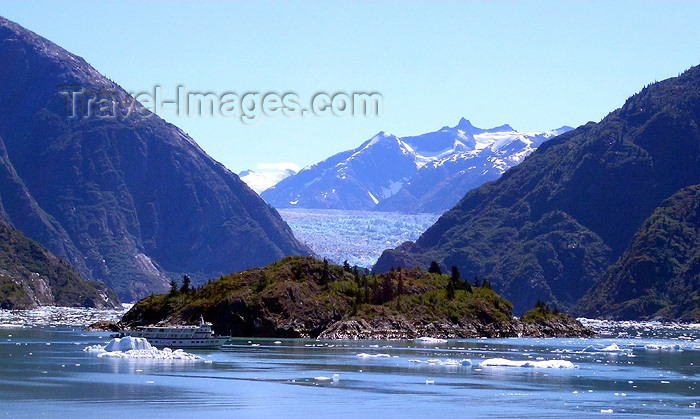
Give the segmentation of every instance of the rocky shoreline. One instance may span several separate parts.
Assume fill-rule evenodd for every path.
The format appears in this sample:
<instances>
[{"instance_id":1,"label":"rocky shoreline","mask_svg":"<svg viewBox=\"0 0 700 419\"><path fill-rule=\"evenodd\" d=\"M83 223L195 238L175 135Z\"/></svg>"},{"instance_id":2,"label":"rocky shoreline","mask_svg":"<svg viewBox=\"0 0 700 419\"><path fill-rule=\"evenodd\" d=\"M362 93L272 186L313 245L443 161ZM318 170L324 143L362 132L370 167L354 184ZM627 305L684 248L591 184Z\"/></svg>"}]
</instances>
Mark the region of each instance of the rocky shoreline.
<instances>
[{"instance_id":1,"label":"rocky shoreline","mask_svg":"<svg viewBox=\"0 0 700 419\"><path fill-rule=\"evenodd\" d=\"M251 317L229 312L228 315L222 313L218 315L203 315L207 320L213 322L213 328L220 334L241 337L290 338L311 338L335 340L411 340L426 336L442 339L528 337L542 338L565 337L592 337L596 333L569 315L559 314L536 320L523 320L513 317L507 321L460 321L454 322L449 319L430 319L419 316L410 319L405 315L397 315L389 313L374 313L368 317L353 317L340 320L299 317L291 319L282 319L269 313ZM130 312L119 325L127 328L147 324L142 317ZM158 323L162 325L191 324L197 323L180 316L174 316ZM96 330L113 330L115 325L94 325ZM231 326L232 321L241 325L252 325L252 330L239 326Z\"/></svg>"},{"instance_id":2,"label":"rocky shoreline","mask_svg":"<svg viewBox=\"0 0 700 419\"><path fill-rule=\"evenodd\" d=\"M411 322L404 318L358 319L342 320L333 324L318 335L319 339L362 340L414 339L425 336L442 339L491 338L522 337L550 338L555 337L589 337L595 335L594 331L584 326L572 317L566 316L567 318L552 320L543 323L523 322L515 317L510 324L502 325L475 323L427 322Z\"/></svg>"}]
</instances>

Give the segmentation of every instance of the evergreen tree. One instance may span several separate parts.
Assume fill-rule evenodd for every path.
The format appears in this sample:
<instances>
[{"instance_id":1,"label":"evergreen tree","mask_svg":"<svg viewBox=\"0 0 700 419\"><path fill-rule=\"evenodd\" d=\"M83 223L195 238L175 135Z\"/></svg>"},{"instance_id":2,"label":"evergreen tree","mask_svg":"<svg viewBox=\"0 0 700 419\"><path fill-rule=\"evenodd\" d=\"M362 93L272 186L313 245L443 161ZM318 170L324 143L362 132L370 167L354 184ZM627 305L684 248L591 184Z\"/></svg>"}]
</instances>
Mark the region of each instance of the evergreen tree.
<instances>
[{"instance_id":1,"label":"evergreen tree","mask_svg":"<svg viewBox=\"0 0 700 419\"><path fill-rule=\"evenodd\" d=\"M372 286L372 304L381 304L381 294L379 291L379 284L376 276L374 278Z\"/></svg>"},{"instance_id":2,"label":"evergreen tree","mask_svg":"<svg viewBox=\"0 0 700 419\"><path fill-rule=\"evenodd\" d=\"M394 289L392 280L390 275L385 275L382 286L382 300L381 304L391 300L394 298Z\"/></svg>"},{"instance_id":3,"label":"evergreen tree","mask_svg":"<svg viewBox=\"0 0 700 419\"><path fill-rule=\"evenodd\" d=\"M292 265L292 271L294 275L295 280L299 281L303 278L302 277L303 272L301 264L297 263L296 263Z\"/></svg>"},{"instance_id":4,"label":"evergreen tree","mask_svg":"<svg viewBox=\"0 0 700 419\"><path fill-rule=\"evenodd\" d=\"M455 285L454 281L450 278L447 285L446 291L447 295L447 299L450 300L454 299L455 295Z\"/></svg>"},{"instance_id":5,"label":"evergreen tree","mask_svg":"<svg viewBox=\"0 0 700 419\"><path fill-rule=\"evenodd\" d=\"M478 275L475 275L474 280L474 287L480 287L480 283L479 280Z\"/></svg>"},{"instance_id":6,"label":"evergreen tree","mask_svg":"<svg viewBox=\"0 0 700 419\"><path fill-rule=\"evenodd\" d=\"M460 274L457 266L453 265L451 269L451 280L455 282L456 284L460 279Z\"/></svg>"},{"instance_id":7,"label":"evergreen tree","mask_svg":"<svg viewBox=\"0 0 700 419\"><path fill-rule=\"evenodd\" d=\"M433 260L434 261L431 261L428 271L429 273L433 273L442 274L441 268L437 262Z\"/></svg>"},{"instance_id":8,"label":"evergreen tree","mask_svg":"<svg viewBox=\"0 0 700 419\"><path fill-rule=\"evenodd\" d=\"M178 291L178 288L176 282L173 280L171 280L170 285L170 290L169 294L172 296L176 295Z\"/></svg>"},{"instance_id":9,"label":"evergreen tree","mask_svg":"<svg viewBox=\"0 0 700 419\"><path fill-rule=\"evenodd\" d=\"M401 296L404 292L404 286L403 273L399 271L398 278L396 294L396 300L397 310L401 312Z\"/></svg>"},{"instance_id":10,"label":"evergreen tree","mask_svg":"<svg viewBox=\"0 0 700 419\"><path fill-rule=\"evenodd\" d=\"M370 298L369 281L366 275L363 276L364 294L364 303L370 303Z\"/></svg>"},{"instance_id":11,"label":"evergreen tree","mask_svg":"<svg viewBox=\"0 0 700 419\"><path fill-rule=\"evenodd\" d=\"M354 301L353 302L354 307L353 309L356 313L356 307L363 303L363 292L362 288L358 282L357 292L356 292Z\"/></svg>"},{"instance_id":12,"label":"evergreen tree","mask_svg":"<svg viewBox=\"0 0 700 419\"><path fill-rule=\"evenodd\" d=\"M343 267L346 272L350 272L351 274L352 270L351 267L348 261L346 259L343 264Z\"/></svg>"},{"instance_id":13,"label":"evergreen tree","mask_svg":"<svg viewBox=\"0 0 700 419\"><path fill-rule=\"evenodd\" d=\"M330 277L329 264L326 258L324 258L323 263L323 267L321 279L321 285L326 285L330 281Z\"/></svg>"},{"instance_id":14,"label":"evergreen tree","mask_svg":"<svg viewBox=\"0 0 700 419\"><path fill-rule=\"evenodd\" d=\"M180 291L181 293L185 293L186 294L190 292L191 279L187 276L189 275L184 275L183 280L183 282Z\"/></svg>"}]
</instances>

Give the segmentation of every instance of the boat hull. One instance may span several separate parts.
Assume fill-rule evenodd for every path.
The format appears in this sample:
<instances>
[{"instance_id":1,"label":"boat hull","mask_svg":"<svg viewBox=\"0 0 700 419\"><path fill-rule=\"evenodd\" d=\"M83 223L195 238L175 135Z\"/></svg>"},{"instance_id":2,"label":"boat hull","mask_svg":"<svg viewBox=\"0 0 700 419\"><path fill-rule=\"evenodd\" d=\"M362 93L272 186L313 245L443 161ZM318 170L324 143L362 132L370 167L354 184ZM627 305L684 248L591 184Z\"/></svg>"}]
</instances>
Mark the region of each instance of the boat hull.
<instances>
[{"instance_id":1,"label":"boat hull","mask_svg":"<svg viewBox=\"0 0 700 419\"><path fill-rule=\"evenodd\" d=\"M145 336L139 336L131 333L132 337L145 337L151 345L159 348L166 347L173 349L219 349L229 338L193 339L171 339L149 338Z\"/></svg>"}]
</instances>

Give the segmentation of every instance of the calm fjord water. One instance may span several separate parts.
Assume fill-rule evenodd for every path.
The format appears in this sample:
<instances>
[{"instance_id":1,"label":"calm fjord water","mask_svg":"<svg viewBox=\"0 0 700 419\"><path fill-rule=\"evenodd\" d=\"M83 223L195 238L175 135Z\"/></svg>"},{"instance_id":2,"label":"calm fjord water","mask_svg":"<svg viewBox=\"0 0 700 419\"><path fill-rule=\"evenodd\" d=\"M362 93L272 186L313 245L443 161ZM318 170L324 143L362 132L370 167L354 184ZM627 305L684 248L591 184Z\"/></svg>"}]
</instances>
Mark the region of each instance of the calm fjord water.
<instances>
[{"instance_id":1,"label":"calm fjord water","mask_svg":"<svg viewBox=\"0 0 700 419\"><path fill-rule=\"evenodd\" d=\"M698 417L700 396L699 377L700 343L699 328L600 323L596 325L607 336L590 339L476 339L421 343L413 341L325 341L290 339L234 339L224 351L193 351L204 358L198 361L103 358L82 350L89 345L106 344L110 337L105 333L88 333L76 326L34 326L0 325L0 417L213 417L549 417L613 415L617 417ZM490 359L505 359L496 363L522 366L485 366L480 363ZM559 360L572 368L542 368Z\"/></svg>"}]
</instances>

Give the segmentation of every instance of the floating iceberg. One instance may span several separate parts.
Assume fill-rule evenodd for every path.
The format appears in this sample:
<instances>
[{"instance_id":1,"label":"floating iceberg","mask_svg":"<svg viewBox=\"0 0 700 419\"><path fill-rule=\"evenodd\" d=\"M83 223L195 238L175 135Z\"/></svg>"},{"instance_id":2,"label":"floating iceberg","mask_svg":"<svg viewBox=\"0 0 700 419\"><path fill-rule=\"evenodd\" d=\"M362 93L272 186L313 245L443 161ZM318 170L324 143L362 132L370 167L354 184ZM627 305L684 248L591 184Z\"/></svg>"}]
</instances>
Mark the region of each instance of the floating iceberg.
<instances>
[{"instance_id":1,"label":"floating iceberg","mask_svg":"<svg viewBox=\"0 0 700 419\"><path fill-rule=\"evenodd\" d=\"M421 337L414 339L418 342L423 343L433 344L438 343L445 343L449 342L445 339L436 338L430 337Z\"/></svg>"},{"instance_id":2,"label":"floating iceberg","mask_svg":"<svg viewBox=\"0 0 700 419\"><path fill-rule=\"evenodd\" d=\"M361 358L390 358L390 356L391 355L382 353L374 354L362 353L358 353L356 356L356 357Z\"/></svg>"},{"instance_id":3,"label":"floating iceberg","mask_svg":"<svg viewBox=\"0 0 700 419\"><path fill-rule=\"evenodd\" d=\"M336 385L339 381L339 374L335 373L332 377L328 377L324 376L315 377L314 380L318 381L327 382L331 382Z\"/></svg>"},{"instance_id":4,"label":"floating iceberg","mask_svg":"<svg viewBox=\"0 0 700 419\"><path fill-rule=\"evenodd\" d=\"M601 349L600 350L600 351L605 352L618 352L623 350L615 343L613 343Z\"/></svg>"},{"instance_id":5,"label":"floating iceberg","mask_svg":"<svg viewBox=\"0 0 700 419\"><path fill-rule=\"evenodd\" d=\"M176 360L197 360L202 359L200 356L185 352L180 349L174 351L169 348L165 348L160 350L153 346L144 338L137 338L128 336L123 338L113 338L106 346L94 345L84 348L85 352L97 353L97 357L108 357L130 359L153 359Z\"/></svg>"},{"instance_id":6,"label":"floating iceberg","mask_svg":"<svg viewBox=\"0 0 700 419\"><path fill-rule=\"evenodd\" d=\"M112 352L117 351L125 352L131 350L152 350L154 349L147 340L146 338L141 338L128 336L121 338L114 338L108 343L104 349L108 352Z\"/></svg>"},{"instance_id":7,"label":"floating iceberg","mask_svg":"<svg viewBox=\"0 0 700 419\"><path fill-rule=\"evenodd\" d=\"M51 307L40 307L29 310L8 310L0 309L0 328L17 327L44 326L86 326L97 321L105 320L118 322L131 305L125 306L120 309L104 310L89 308Z\"/></svg>"},{"instance_id":8,"label":"floating iceberg","mask_svg":"<svg viewBox=\"0 0 700 419\"><path fill-rule=\"evenodd\" d=\"M565 369L570 369L577 368L578 366L569 361L561 360L528 361L530 360L522 361L517 361L498 358L494 358L492 359L488 359L480 363L480 367L508 367L531 368L542 368Z\"/></svg>"},{"instance_id":9,"label":"floating iceberg","mask_svg":"<svg viewBox=\"0 0 700 419\"><path fill-rule=\"evenodd\" d=\"M616 343L611 343L609 346L595 345L587 346L582 352L607 352L611 353L624 352L629 352L629 349L623 349L619 347Z\"/></svg>"}]
</instances>

